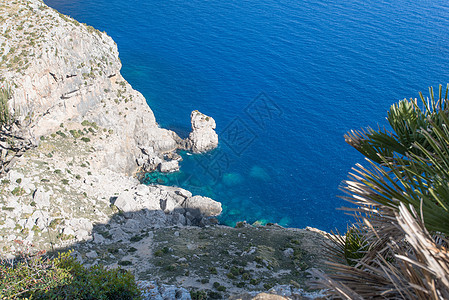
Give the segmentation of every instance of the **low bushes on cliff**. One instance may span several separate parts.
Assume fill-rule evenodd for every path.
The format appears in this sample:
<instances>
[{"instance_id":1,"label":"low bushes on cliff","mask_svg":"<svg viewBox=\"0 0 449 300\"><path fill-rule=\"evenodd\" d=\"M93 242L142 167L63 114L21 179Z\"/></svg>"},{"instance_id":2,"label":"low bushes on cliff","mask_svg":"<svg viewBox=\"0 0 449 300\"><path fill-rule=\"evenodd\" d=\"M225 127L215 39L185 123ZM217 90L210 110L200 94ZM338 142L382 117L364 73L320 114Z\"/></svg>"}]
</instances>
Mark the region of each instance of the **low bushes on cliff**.
<instances>
[{"instance_id":1,"label":"low bushes on cliff","mask_svg":"<svg viewBox=\"0 0 449 300\"><path fill-rule=\"evenodd\" d=\"M138 299L140 294L132 274L127 271L119 269L106 270L101 266L95 266L88 269L79 263L68 253L60 253L58 256L52 259L41 256L23 256L13 262L4 260L0 262L0 299L112 299Z\"/></svg>"},{"instance_id":2,"label":"low bushes on cliff","mask_svg":"<svg viewBox=\"0 0 449 300\"><path fill-rule=\"evenodd\" d=\"M444 93L441 85L436 99L432 87L430 91L430 98L425 99L420 92L422 104L420 108L417 99L403 100L391 107L387 118L393 131L368 129L360 131L352 131L345 136L347 142L367 157L370 167L357 166L349 179L343 183L343 189L349 196L344 198L355 206L347 209L358 219L345 236L336 235L332 239L334 244L330 246L329 264L333 272L328 274L316 273L321 287L329 288L329 293L334 297L349 299L449 299L449 257L447 236L449 232L449 120L448 85Z\"/></svg>"}]
</instances>

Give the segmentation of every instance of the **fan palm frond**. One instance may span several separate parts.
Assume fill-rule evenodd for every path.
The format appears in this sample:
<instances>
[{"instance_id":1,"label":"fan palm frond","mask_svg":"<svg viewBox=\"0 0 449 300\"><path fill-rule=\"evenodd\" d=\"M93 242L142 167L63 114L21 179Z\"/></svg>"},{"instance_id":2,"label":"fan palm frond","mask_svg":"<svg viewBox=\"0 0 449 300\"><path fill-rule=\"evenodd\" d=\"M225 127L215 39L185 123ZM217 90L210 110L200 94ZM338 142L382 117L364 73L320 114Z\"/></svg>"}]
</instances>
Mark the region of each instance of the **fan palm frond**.
<instances>
[{"instance_id":1,"label":"fan palm frond","mask_svg":"<svg viewBox=\"0 0 449 300\"><path fill-rule=\"evenodd\" d=\"M347 133L344 140L367 157L368 166L356 165L341 188L346 194L343 198L355 206L342 208L357 219L356 225L350 226L345 236L335 235L330 239L329 262L331 272L327 274L312 272L318 279L318 285L329 289L329 294L335 298L354 299L449 299L449 254L446 246L449 233L449 130L448 84L444 92L440 84L437 99L434 95L434 90L430 87L430 98L425 98L420 92L421 108L416 99L403 100L393 105L388 113L388 120L393 131L366 129Z\"/></svg>"}]
</instances>

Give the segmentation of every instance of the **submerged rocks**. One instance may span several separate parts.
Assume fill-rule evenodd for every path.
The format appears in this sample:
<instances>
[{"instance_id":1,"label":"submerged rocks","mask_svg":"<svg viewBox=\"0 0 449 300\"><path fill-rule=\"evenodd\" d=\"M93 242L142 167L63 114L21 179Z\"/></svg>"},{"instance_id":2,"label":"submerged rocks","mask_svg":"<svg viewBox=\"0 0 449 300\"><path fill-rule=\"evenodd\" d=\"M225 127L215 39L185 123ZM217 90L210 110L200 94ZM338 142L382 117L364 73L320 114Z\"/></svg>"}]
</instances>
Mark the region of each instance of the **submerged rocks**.
<instances>
[{"instance_id":1,"label":"submerged rocks","mask_svg":"<svg viewBox=\"0 0 449 300\"><path fill-rule=\"evenodd\" d=\"M208 151L213 149L218 146L218 136L215 131L216 125L215 120L211 117L203 114L196 110L191 113L191 119L192 131L189 136L189 137L185 142L185 148L195 153L199 153Z\"/></svg>"}]
</instances>

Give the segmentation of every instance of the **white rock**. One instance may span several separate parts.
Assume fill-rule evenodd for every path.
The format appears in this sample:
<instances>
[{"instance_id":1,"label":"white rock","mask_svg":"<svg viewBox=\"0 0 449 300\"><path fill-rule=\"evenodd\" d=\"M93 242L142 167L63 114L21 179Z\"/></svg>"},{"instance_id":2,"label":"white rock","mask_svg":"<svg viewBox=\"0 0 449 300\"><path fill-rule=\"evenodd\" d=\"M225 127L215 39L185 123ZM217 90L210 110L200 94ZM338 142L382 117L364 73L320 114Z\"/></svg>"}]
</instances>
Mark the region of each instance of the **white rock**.
<instances>
[{"instance_id":1,"label":"white rock","mask_svg":"<svg viewBox=\"0 0 449 300\"><path fill-rule=\"evenodd\" d=\"M170 172L174 172L179 171L179 162L176 160L172 160L170 161L165 161L159 164L159 169L160 171L165 173Z\"/></svg>"},{"instance_id":2,"label":"white rock","mask_svg":"<svg viewBox=\"0 0 449 300\"><path fill-rule=\"evenodd\" d=\"M132 233L139 232L141 228L141 227L140 223L136 220L132 219L129 219L122 227L122 228L125 232Z\"/></svg>"},{"instance_id":3,"label":"white rock","mask_svg":"<svg viewBox=\"0 0 449 300\"><path fill-rule=\"evenodd\" d=\"M46 229L50 224L50 218L48 212L43 210L38 210L34 212L30 218L31 218L36 221L35 222L35 223L41 231L42 230Z\"/></svg>"},{"instance_id":4,"label":"white rock","mask_svg":"<svg viewBox=\"0 0 449 300\"><path fill-rule=\"evenodd\" d=\"M71 235L75 236L75 233L72 228L68 227L67 227L63 229L63 233L66 235Z\"/></svg>"},{"instance_id":5,"label":"white rock","mask_svg":"<svg viewBox=\"0 0 449 300\"><path fill-rule=\"evenodd\" d=\"M15 183L20 177L21 180L24 176L24 175L14 170L10 170L12 171L8 172L8 175L7 175L11 183Z\"/></svg>"},{"instance_id":6,"label":"white rock","mask_svg":"<svg viewBox=\"0 0 449 300\"><path fill-rule=\"evenodd\" d=\"M44 191L40 188L36 189L33 195L33 200L38 208L49 207L50 205L50 198L49 193L48 193Z\"/></svg>"},{"instance_id":7,"label":"white rock","mask_svg":"<svg viewBox=\"0 0 449 300\"><path fill-rule=\"evenodd\" d=\"M176 203L172 198L168 197L165 199L161 199L160 202L160 207L164 212L168 214L169 213L173 212L173 211L175 208Z\"/></svg>"},{"instance_id":8,"label":"white rock","mask_svg":"<svg viewBox=\"0 0 449 300\"><path fill-rule=\"evenodd\" d=\"M106 240L105 239L101 234L95 233L93 235L93 239L94 243L98 244L102 244L105 243Z\"/></svg>"},{"instance_id":9,"label":"white rock","mask_svg":"<svg viewBox=\"0 0 449 300\"><path fill-rule=\"evenodd\" d=\"M34 237L34 231L29 231L27 237L26 236L26 241L31 242L33 241Z\"/></svg>"},{"instance_id":10,"label":"white rock","mask_svg":"<svg viewBox=\"0 0 449 300\"><path fill-rule=\"evenodd\" d=\"M93 228L93 226L92 222L85 218L74 218L72 219L71 219L67 222L68 224L75 232L79 230L84 230L88 232L91 232Z\"/></svg>"},{"instance_id":11,"label":"white rock","mask_svg":"<svg viewBox=\"0 0 449 300\"><path fill-rule=\"evenodd\" d=\"M5 228L13 228L15 227L15 223L12 219L8 218L7 218L4 225L2 226Z\"/></svg>"},{"instance_id":12,"label":"white rock","mask_svg":"<svg viewBox=\"0 0 449 300\"><path fill-rule=\"evenodd\" d=\"M127 235L121 228L113 228L109 231L112 237L113 241L117 241L121 240L124 241L128 239L129 239L128 233Z\"/></svg>"},{"instance_id":13,"label":"white rock","mask_svg":"<svg viewBox=\"0 0 449 300\"><path fill-rule=\"evenodd\" d=\"M160 198L155 196L154 194L150 194L145 197L141 199L142 203L139 209L146 209L150 211L161 210L161 207Z\"/></svg>"},{"instance_id":14,"label":"white rock","mask_svg":"<svg viewBox=\"0 0 449 300\"><path fill-rule=\"evenodd\" d=\"M30 205L23 205L22 208L22 213L25 214L32 214L35 209L35 208Z\"/></svg>"},{"instance_id":15,"label":"white rock","mask_svg":"<svg viewBox=\"0 0 449 300\"><path fill-rule=\"evenodd\" d=\"M129 212L138 210L139 208L139 203L136 202L134 198L134 193L130 191L123 191L119 196L114 203L115 206L119 209L125 212Z\"/></svg>"},{"instance_id":16,"label":"white rock","mask_svg":"<svg viewBox=\"0 0 449 300\"><path fill-rule=\"evenodd\" d=\"M147 186L143 184L139 184L136 189L136 194L140 196L144 196L149 194L149 190L148 186Z\"/></svg>"},{"instance_id":17,"label":"white rock","mask_svg":"<svg viewBox=\"0 0 449 300\"><path fill-rule=\"evenodd\" d=\"M85 240L89 238L89 233L90 235L89 231L82 229L78 229L80 230L75 231L75 238L80 241Z\"/></svg>"},{"instance_id":18,"label":"white rock","mask_svg":"<svg viewBox=\"0 0 449 300\"><path fill-rule=\"evenodd\" d=\"M145 281L137 281L137 284L140 290L142 291L141 294L143 300L164 300L160 294L157 284L155 282Z\"/></svg>"},{"instance_id":19,"label":"white rock","mask_svg":"<svg viewBox=\"0 0 449 300\"><path fill-rule=\"evenodd\" d=\"M93 259L93 258L97 258L98 256L97 252L93 250L85 254L86 256L87 257Z\"/></svg>"},{"instance_id":20,"label":"white rock","mask_svg":"<svg viewBox=\"0 0 449 300\"><path fill-rule=\"evenodd\" d=\"M187 300L191 300L191 298L190 294L186 289L177 287L172 285L162 285L159 290L163 299L172 299Z\"/></svg>"},{"instance_id":21,"label":"white rock","mask_svg":"<svg viewBox=\"0 0 449 300\"><path fill-rule=\"evenodd\" d=\"M221 203L218 202L210 198L201 196L194 196L185 200L183 206L192 216L196 217L205 216L205 217L218 216L222 211Z\"/></svg>"},{"instance_id":22,"label":"white rock","mask_svg":"<svg viewBox=\"0 0 449 300\"><path fill-rule=\"evenodd\" d=\"M241 256L244 256L253 254L257 251L257 247L251 246L253 247L249 247L251 248L247 251L242 252Z\"/></svg>"},{"instance_id":23,"label":"white rock","mask_svg":"<svg viewBox=\"0 0 449 300\"><path fill-rule=\"evenodd\" d=\"M180 188L174 192L181 196L185 198L187 198L192 197L192 193L190 191L183 189Z\"/></svg>"},{"instance_id":24,"label":"white rock","mask_svg":"<svg viewBox=\"0 0 449 300\"><path fill-rule=\"evenodd\" d=\"M25 226L25 224L27 220L26 219L22 219L18 221L17 224L21 226L20 227L24 228Z\"/></svg>"},{"instance_id":25,"label":"white rock","mask_svg":"<svg viewBox=\"0 0 449 300\"><path fill-rule=\"evenodd\" d=\"M294 249L290 248L288 248L283 251L283 255L288 258L293 257L294 253Z\"/></svg>"},{"instance_id":26,"label":"white rock","mask_svg":"<svg viewBox=\"0 0 449 300\"><path fill-rule=\"evenodd\" d=\"M290 297L292 294L291 287L288 285L280 285L278 284L269 290L269 292L270 292L277 295L285 297Z\"/></svg>"},{"instance_id":27,"label":"white rock","mask_svg":"<svg viewBox=\"0 0 449 300\"><path fill-rule=\"evenodd\" d=\"M192 130L186 143L186 148L189 149L195 153L199 153L208 151L213 149L218 146L218 136L215 131L216 126L215 121L212 117L204 115L198 111L193 111L191 114L191 120Z\"/></svg>"}]
</instances>

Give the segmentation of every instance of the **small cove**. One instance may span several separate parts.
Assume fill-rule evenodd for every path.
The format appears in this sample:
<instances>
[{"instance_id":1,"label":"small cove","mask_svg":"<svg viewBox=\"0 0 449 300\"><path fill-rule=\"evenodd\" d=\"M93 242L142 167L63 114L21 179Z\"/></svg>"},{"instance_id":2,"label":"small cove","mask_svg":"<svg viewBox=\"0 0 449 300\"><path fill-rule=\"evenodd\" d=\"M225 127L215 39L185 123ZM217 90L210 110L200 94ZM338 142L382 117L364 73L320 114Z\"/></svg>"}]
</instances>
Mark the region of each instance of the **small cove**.
<instances>
[{"instance_id":1,"label":"small cove","mask_svg":"<svg viewBox=\"0 0 449 300\"><path fill-rule=\"evenodd\" d=\"M178 0L158 1L89 0L78 2L63 0L44 0L49 6L108 33L117 42L123 66L122 74L135 89L143 93L161 126L174 130L184 136L190 131L189 117L191 111L196 109L215 118L220 139L219 149L201 156L182 153L181 173L156 176L166 184L181 186L195 193L211 197L223 203L224 211L220 221L230 225L241 220L278 223L284 226L300 227L311 226L324 230L344 229L349 217L335 209L346 204L336 196L343 194L337 189L354 164L363 161L363 157L344 142L343 136L346 131L366 126L385 125L386 112L391 104L405 97L418 97L418 91L426 92L428 86L449 82L449 49L447 45L449 38L449 6L445 1L419 2L400 1L388 2L351 0L343 3L324 1L203 1L195 0L187 2Z\"/></svg>"}]
</instances>

